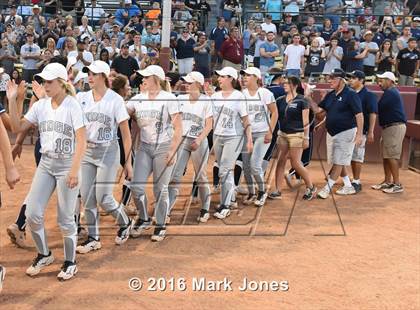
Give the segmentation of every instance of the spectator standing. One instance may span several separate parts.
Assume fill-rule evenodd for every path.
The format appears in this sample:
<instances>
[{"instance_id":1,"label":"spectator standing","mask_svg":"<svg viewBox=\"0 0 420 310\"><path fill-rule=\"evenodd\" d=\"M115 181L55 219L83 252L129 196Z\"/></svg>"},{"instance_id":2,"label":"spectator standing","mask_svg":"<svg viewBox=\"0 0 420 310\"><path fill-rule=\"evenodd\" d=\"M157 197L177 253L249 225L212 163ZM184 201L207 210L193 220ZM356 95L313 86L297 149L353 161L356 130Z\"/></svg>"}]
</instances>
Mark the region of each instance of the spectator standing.
<instances>
[{"instance_id":1,"label":"spectator standing","mask_svg":"<svg viewBox=\"0 0 420 310\"><path fill-rule=\"evenodd\" d=\"M134 34L133 43L134 44L130 45L129 50L130 56L134 57L138 62L139 64L141 60L147 53L147 47L141 44L141 35L138 31Z\"/></svg>"},{"instance_id":2,"label":"spectator standing","mask_svg":"<svg viewBox=\"0 0 420 310\"><path fill-rule=\"evenodd\" d=\"M366 76L373 76L375 72L376 55L379 50L378 44L372 41L373 37L373 33L370 31L366 31L363 36L363 37L365 41L361 43L360 44L360 48L363 49L368 48L368 52L367 53L366 58L363 59L363 70Z\"/></svg>"},{"instance_id":3,"label":"spectator standing","mask_svg":"<svg viewBox=\"0 0 420 310\"><path fill-rule=\"evenodd\" d=\"M326 59L325 66L324 64L323 74L329 74L334 71L333 70L341 68L341 61L343 57L343 51L342 47L338 46L338 38L336 37L332 37L330 42L330 46L326 47L325 51Z\"/></svg>"},{"instance_id":4,"label":"spectator standing","mask_svg":"<svg viewBox=\"0 0 420 310\"><path fill-rule=\"evenodd\" d=\"M239 71L241 68L242 61L244 56L243 43L241 37L240 39L239 30L236 26L230 29L229 39L225 40L222 45L220 51L220 55L223 60L223 64L222 62L223 67L232 67Z\"/></svg>"},{"instance_id":5,"label":"spectator standing","mask_svg":"<svg viewBox=\"0 0 420 310\"><path fill-rule=\"evenodd\" d=\"M246 28L243 33L243 40L244 52L245 56L248 56L251 43L251 39L252 39L255 26L255 22L253 20L249 20Z\"/></svg>"},{"instance_id":6,"label":"spectator standing","mask_svg":"<svg viewBox=\"0 0 420 310\"><path fill-rule=\"evenodd\" d=\"M151 25L147 25L146 28L146 33L142 35L142 44L146 46L149 49L153 49L157 48L160 43L160 36L159 34L155 34L153 33L153 29Z\"/></svg>"},{"instance_id":7,"label":"spectator standing","mask_svg":"<svg viewBox=\"0 0 420 310\"><path fill-rule=\"evenodd\" d=\"M59 39L59 31L56 26L56 20L52 18L50 19L49 19L47 27L43 32L41 38L41 40L39 40L40 44L41 47L45 47L46 45L47 40L50 38L55 39L53 40L57 42Z\"/></svg>"},{"instance_id":8,"label":"spectator standing","mask_svg":"<svg viewBox=\"0 0 420 310\"><path fill-rule=\"evenodd\" d=\"M279 56L280 54L280 49L274 41L275 35L272 31L271 31L267 33L267 40L261 45L260 50L260 71L263 77L270 69L274 67L275 63L275 57Z\"/></svg>"},{"instance_id":9,"label":"spectator standing","mask_svg":"<svg viewBox=\"0 0 420 310\"><path fill-rule=\"evenodd\" d=\"M36 66L37 63L40 58L41 50L38 45L34 43L34 38L33 34L27 33L26 38L26 43L21 48L20 53L21 57L21 61L23 65L23 79L28 83L32 83L33 76L38 73Z\"/></svg>"},{"instance_id":10,"label":"spectator standing","mask_svg":"<svg viewBox=\"0 0 420 310\"><path fill-rule=\"evenodd\" d=\"M87 16L83 16L81 20L82 24L78 27L79 29L79 34L81 35L85 34L92 38L94 37L94 33L93 29L89 24L89 20Z\"/></svg>"},{"instance_id":11,"label":"spectator standing","mask_svg":"<svg viewBox=\"0 0 420 310\"><path fill-rule=\"evenodd\" d=\"M369 50L369 46L365 44L365 47L362 51L360 48L360 44L359 42L355 40L351 40L347 50L347 53L345 55L347 60L346 67L342 69L346 72L351 72L357 70L363 71L363 59L366 58Z\"/></svg>"},{"instance_id":12,"label":"spectator standing","mask_svg":"<svg viewBox=\"0 0 420 310\"><path fill-rule=\"evenodd\" d=\"M15 51L14 47L10 45L8 40L9 39L5 38L1 41L2 48L1 46L0 53L0 65L9 76L11 76L14 68L14 63L16 63L17 59L16 51Z\"/></svg>"},{"instance_id":13,"label":"spectator standing","mask_svg":"<svg viewBox=\"0 0 420 310\"><path fill-rule=\"evenodd\" d=\"M260 26L256 26L256 29L258 29L255 42L252 46L251 44L251 54L253 54L253 63L255 67L259 68L260 66L260 49L261 45L265 43L266 37L266 32L262 30Z\"/></svg>"},{"instance_id":14,"label":"spectator standing","mask_svg":"<svg viewBox=\"0 0 420 310\"><path fill-rule=\"evenodd\" d=\"M386 72L378 77L378 83L384 92L378 103L378 114L379 124L382 128L381 145L385 178L381 183L372 186L372 189L379 190L390 194L404 192L399 177L399 162L402 151L402 146L406 130L406 117L401 96L395 85L396 78L392 72Z\"/></svg>"},{"instance_id":15,"label":"spectator standing","mask_svg":"<svg viewBox=\"0 0 420 310\"><path fill-rule=\"evenodd\" d=\"M132 86L133 86L134 79L136 78L136 71L139 70L139 65L136 59L130 56L129 51L129 44L125 44L121 46L121 51L120 55L115 58L112 62L111 69L116 72L124 75L129 79L131 87Z\"/></svg>"},{"instance_id":16,"label":"spectator standing","mask_svg":"<svg viewBox=\"0 0 420 310\"><path fill-rule=\"evenodd\" d=\"M392 67L395 63L395 61L392 49L392 41L391 41L387 39L382 43L380 50L376 55L377 73L381 74L387 71L391 71L392 73Z\"/></svg>"},{"instance_id":17,"label":"spectator standing","mask_svg":"<svg viewBox=\"0 0 420 310\"><path fill-rule=\"evenodd\" d=\"M15 32L13 32L13 26L11 24L7 24L6 28L6 32L2 33L2 39L6 38L11 44L15 46L17 42L17 36Z\"/></svg>"},{"instance_id":18,"label":"spectator standing","mask_svg":"<svg viewBox=\"0 0 420 310\"><path fill-rule=\"evenodd\" d=\"M338 45L342 48L343 52L343 56L341 62L341 68L344 70L346 70L348 61L348 49L351 42L353 38L352 39L352 34L349 29L345 28L341 30L342 35L338 42Z\"/></svg>"},{"instance_id":19,"label":"spectator standing","mask_svg":"<svg viewBox=\"0 0 420 310\"><path fill-rule=\"evenodd\" d=\"M415 16L417 17L414 17L411 23L411 27L410 30L412 37L417 38L415 39L420 40L420 29L418 25L419 25L420 20L420 16Z\"/></svg>"},{"instance_id":20,"label":"spectator standing","mask_svg":"<svg viewBox=\"0 0 420 310\"><path fill-rule=\"evenodd\" d=\"M82 37L79 37L77 41L77 50L71 51L69 52L67 56L68 58L72 57L76 58L77 62L72 66L80 71L86 66L89 66L94 60L93 54L86 50L86 43L83 39Z\"/></svg>"},{"instance_id":21,"label":"spectator standing","mask_svg":"<svg viewBox=\"0 0 420 310\"><path fill-rule=\"evenodd\" d=\"M292 20L292 16L289 14L285 14L284 20L285 19L284 23L280 26L280 30L279 28L282 38L282 45L286 46L287 45L289 44L290 31L292 26L295 26Z\"/></svg>"},{"instance_id":22,"label":"spectator standing","mask_svg":"<svg viewBox=\"0 0 420 310\"><path fill-rule=\"evenodd\" d=\"M185 75L193 71L194 53L194 46L196 42L191 36L188 29L184 28L180 37L177 41L176 48L178 64L178 71L180 75Z\"/></svg>"},{"instance_id":23,"label":"spectator standing","mask_svg":"<svg viewBox=\"0 0 420 310\"><path fill-rule=\"evenodd\" d=\"M411 35L410 30L411 30L410 26L405 26L402 31L402 35L397 39L397 46L399 51L400 51L408 47L408 41L411 37Z\"/></svg>"},{"instance_id":24,"label":"spectator standing","mask_svg":"<svg viewBox=\"0 0 420 310\"><path fill-rule=\"evenodd\" d=\"M411 38L408 40L408 44L407 48L400 50L397 56L396 61L396 70L399 75L398 84L404 86L414 86L414 79L419 70L420 60L420 53L417 48L417 41L415 38Z\"/></svg>"},{"instance_id":25,"label":"spectator standing","mask_svg":"<svg viewBox=\"0 0 420 310\"><path fill-rule=\"evenodd\" d=\"M284 58L284 64L287 76L295 76L300 77L301 73L303 72L305 47L299 43L301 38L299 34L295 34L292 39L292 43L287 46L284 52L285 57Z\"/></svg>"},{"instance_id":26,"label":"spectator standing","mask_svg":"<svg viewBox=\"0 0 420 310\"><path fill-rule=\"evenodd\" d=\"M196 7L196 9L200 11L200 28L204 30L208 24L208 16L210 11L211 13L211 7L207 1L208 0L199 0L199 2Z\"/></svg>"},{"instance_id":27,"label":"spectator standing","mask_svg":"<svg viewBox=\"0 0 420 310\"><path fill-rule=\"evenodd\" d=\"M45 17L41 15L41 9L38 5L34 5L32 9L32 14L28 19L28 23L32 23L35 31L38 34L42 34L42 28L46 25L46 21Z\"/></svg>"},{"instance_id":28,"label":"spectator standing","mask_svg":"<svg viewBox=\"0 0 420 310\"><path fill-rule=\"evenodd\" d=\"M76 21L79 26L81 23L81 19L83 15L84 17L85 9L84 0L76 0L74 3L76 15Z\"/></svg>"},{"instance_id":29,"label":"spectator standing","mask_svg":"<svg viewBox=\"0 0 420 310\"><path fill-rule=\"evenodd\" d=\"M381 46L384 40L385 40L385 36L380 32L379 31L379 27L376 25L374 25L370 28L373 34L373 38L372 41L374 42L379 46Z\"/></svg>"},{"instance_id":30,"label":"spectator standing","mask_svg":"<svg viewBox=\"0 0 420 310\"><path fill-rule=\"evenodd\" d=\"M319 76L323 72L324 66L325 52L323 48L320 45L319 41L315 39L313 39L310 46L308 45L305 51L306 63L304 74L306 78L313 76L314 74Z\"/></svg>"},{"instance_id":31,"label":"spectator standing","mask_svg":"<svg viewBox=\"0 0 420 310\"><path fill-rule=\"evenodd\" d=\"M206 78L210 78L210 47L205 33L200 33L198 38L198 42L194 45L194 51L195 71L201 72L200 73Z\"/></svg>"},{"instance_id":32,"label":"spectator standing","mask_svg":"<svg viewBox=\"0 0 420 310\"><path fill-rule=\"evenodd\" d=\"M324 20L322 29L321 30L321 36L324 40L327 45L329 44L332 36L333 36L334 32L334 30L332 26L331 20L327 18L327 19Z\"/></svg>"},{"instance_id":33,"label":"spectator standing","mask_svg":"<svg viewBox=\"0 0 420 310\"><path fill-rule=\"evenodd\" d=\"M16 17L20 15L17 15L17 9L16 5L12 5L10 8L10 15L6 16L5 21L6 26L8 24L12 25L13 28L16 24Z\"/></svg>"},{"instance_id":34,"label":"spectator standing","mask_svg":"<svg viewBox=\"0 0 420 310\"><path fill-rule=\"evenodd\" d=\"M312 34L319 32L318 28L315 24L315 20L313 16L309 16L307 19L307 25L302 28L302 34L308 37Z\"/></svg>"},{"instance_id":35,"label":"spectator standing","mask_svg":"<svg viewBox=\"0 0 420 310\"><path fill-rule=\"evenodd\" d=\"M211 42L211 65L212 69L218 69L220 66L223 60L219 54L221 48L224 41L229 38L228 31L228 30L225 26L225 21L223 17L218 17L217 20L217 26L211 30L209 37L209 39Z\"/></svg>"},{"instance_id":36,"label":"spectator standing","mask_svg":"<svg viewBox=\"0 0 420 310\"><path fill-rule=\"evenodd\" d=\"M268 34L269 32L273 32L276 36L277 34L277 29L276 25L272 23L272 15L268 14L267 13L265 20L265 22L261 24L261 28Z\"/></svg>"}]
</instances>

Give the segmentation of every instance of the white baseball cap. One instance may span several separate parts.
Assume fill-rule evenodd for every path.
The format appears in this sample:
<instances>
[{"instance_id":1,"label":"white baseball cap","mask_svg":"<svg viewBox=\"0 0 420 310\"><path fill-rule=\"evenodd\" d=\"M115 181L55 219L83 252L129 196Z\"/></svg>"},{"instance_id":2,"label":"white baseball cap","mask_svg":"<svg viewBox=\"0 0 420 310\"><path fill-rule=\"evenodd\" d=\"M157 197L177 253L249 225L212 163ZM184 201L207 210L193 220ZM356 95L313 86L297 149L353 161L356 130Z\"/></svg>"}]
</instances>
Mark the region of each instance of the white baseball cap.
<instances>
[{"instance_id":1,"label":"white baseball cap","mask_svg":"<svg viewBox=\"0 0 420 310\"><path fill-rule=\"evenodd\" d=\"M394 73L387 71L380 75L377 75L378 78L383 79L388 79L394 82L394 83L396 82L396 78L394 74Z\"/></svg>"},{"instance_id":2,"label":"white baseball cap","mask_svg":"<svg viewBox=\"0 0 420 310\"><path fill-rule=\"evenodd\" d=\"M205 80L203 75L200 72L194 71L189 73L185 76L181 78L186 81L188 83L192 83L197 82L201 85L204 85Z\"/></svg>"},{"instance_id":3,"label":"white baseball cap","mask_svg":"<svg viewBox=\"0 0 420 310\"><path fill-rule=\"evenodd\" d=\"M125 0L125 4L132 4L132 0Z\"/></svg>"},{"instance_id":4,"label":"white baseball cap","mask_svg":"<svg viewBox=\"0 0 420 310\"><path fill-rule=\"evenodd\" d=\"M88 75L88 74L84 72L78 72L78 73L75 78L73 82L73 84L77 84L80 80L84 79L89 76Z\"/></svg>"},{"instance_id":5,"label":"white baseball cap","mask_svg":"<svg viewBox=\"0 0 420 310\"><path fill-rule=\"evenodd\" d=\"M138 70L137 72L142 76L146 77L151 76L153 75L158 77L161 80L165 80L165 75L164 71L160 66L156 65L149 65L149 66L142 70Z\"/></svg>"},{"instance_id":6,"label":"white baseball cap","mask_svg":"<svg viewBox=\"0 0 420 310\"><path fill-rule=\"evenodd\" d=\"M77 58L72 56L70 57L68 57L67 61L67 65L66 67L67 71L74 65L77 63Z\"/></svg>"},{"instance_id":7,"label":"white baseball cap","mask_svg":"<svg viewBox=\"0 0 420 310\"><path fill-rule=\"evenodd\" d=\"M248 67L247 69L243 70L241 70L241 74L247 74L256 76L259 79L261 79L261 72L258 68L254 67Z\"/></svg>"},{"instance_id":8,"label":"white baseball cap","mask_svg":"<svg viewBox=\"0 0 420 310\"><path fill-rule=\"evenodd\" d=\"M220 70L216 70L216 74L220 76L229 76L235 79L238 79L238 74L237 70L231 67L224 67L224 68Z\"/></svg>"},{"instance_id":9,"label":"white baseball cap","mask_svg":"<svg viewBox=\"0 0 420 310\"><path fill-rule=\"evenodd\" d=\"M89 65L90 66L84 67L82 71L85 73L87 73L90 71L96 74L100 73L104 73L107 77L110 73L110 69L109 65L105 62L100 60L97 60L93 62Z\"/></svg>"},{"instance_id":10,"label":"white baseball cap","mask_svg":"<svg viewBox=\"0 0 420 310\"><path fill-rule=\"evenodd\" d=\"M61 64L57 63L51 63L44 67L44 68L41 73L34 75L38 76L44 80L50 81L59 78L65 81L69 80L68 79L68 76L66 68Z\"/></svg>"}]
</instances>

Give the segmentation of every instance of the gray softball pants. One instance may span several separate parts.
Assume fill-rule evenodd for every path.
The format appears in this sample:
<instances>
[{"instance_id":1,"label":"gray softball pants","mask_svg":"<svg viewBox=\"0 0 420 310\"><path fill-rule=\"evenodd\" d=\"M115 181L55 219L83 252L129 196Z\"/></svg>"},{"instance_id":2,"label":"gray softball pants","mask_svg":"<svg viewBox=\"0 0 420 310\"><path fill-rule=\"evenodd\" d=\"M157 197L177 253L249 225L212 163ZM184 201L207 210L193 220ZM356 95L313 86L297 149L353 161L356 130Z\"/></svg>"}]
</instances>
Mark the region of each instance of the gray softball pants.
<instances>
[{"instance_id":1,"label":"gray softball pants","mask_svg":"<svg viewBox=\"0 0 420 310\"><path fill-rule=\"evenodd\" d=\"M214 142L213 146L215 154L216 159L219 166L219 176L221 187L221 195L220 204L228 207L230 204L234 189L234 177L233 173L236 160L242 150L245 137L243 136L222 136L214 135Z\"/></svg>"},{"instance_id":2,"label":"gray softball pants","mask_svg":"<svg viewBox=\"0 0 420 310\"><path fill-rule=\"evenodd\" d=\"M264 171L262 167L264 157L271 143L264 143L264 137L266 133L252 133L253 145L253 149L252 153L248 153L244 148L242 153L243 169L245 178L248 188L248 192L251 194L255 194L254 179L257 184L259 191L264 192L266 190L264 178Z\"/></svg>"},{"instance_id":3,"label":"gray softball pants","mask_svg":"<svg viewBox=\"0 0 420 310\"><path fill-rule=\"evenodd\" d=\"M27 205L26 209L27 225L31 232L36 247L39 254L48 255L49 251L44 223L44 216L48 202L55 189L57 189L57 221L63 235L64 243L64 256L66 261L75 262L75 252L77 244L77 226L74 220L74 216L76 207L79 190L79 185L71 190L66 184L68 172L70 171L72 164L72 158L61 159L51 158L43 154L39 165L36 170L29 193L26 200ZM79 172L79 180L82 179Z\"/></svg>"},{"instance_id":4,"label":"gray softball pants","mask_svg":"<svg viewBox=\"0 0 420 310\"><path fill-rule=\"evenodd\" d=\"M177 159L169 187L169 205L171 210L179 193L179 186L190 157L191 157L195 173L195 180L197 184L199 192L199 196L202 204L202 209L209 210L211 198L206 169L209 155L209 149L207 139L204 139L198 149L194 151L191 148L191 143L196 139L194 138L184 137L177 154Z\"/></svg>"},{"instance_id":5,"label":"gray softball pants","mask_svg":"<svg viewBox=\"0 0 420 310\"><path fill-rule=\"evenodd\" d=\"M82 168L81 196L85 207L85 215L89 236L98 240L100 235L99 232L99 219L97 205L98 205L115 218L120 227L126 227L129 223L129 219L123 208L117 202L113 195L113 189L116 183L116 177L120 161L120 155L119 146L117 140L106 146L87 147L81 166Z\"/></svg>"},{"instance_id":6,"label":"gray softball pants","mask_svg":"<svg viewBox=\"0 0 420 310\"><path fill-rule=\"evenodd\" d=\"M153 192L156 200L155 213L157 226L164 227L166 218L169 211L169 200L168 187L174 166L175 165L167 166L166 163L166 157L170 149L170 142L166 142L158 145L141 142L134 161L134 166L133 179L130 186L134 202L138 210L140 219L147 221L149 220L147 209L147 204L146 187L148 178L153 172Z\"/></svg>"}]
</instances>

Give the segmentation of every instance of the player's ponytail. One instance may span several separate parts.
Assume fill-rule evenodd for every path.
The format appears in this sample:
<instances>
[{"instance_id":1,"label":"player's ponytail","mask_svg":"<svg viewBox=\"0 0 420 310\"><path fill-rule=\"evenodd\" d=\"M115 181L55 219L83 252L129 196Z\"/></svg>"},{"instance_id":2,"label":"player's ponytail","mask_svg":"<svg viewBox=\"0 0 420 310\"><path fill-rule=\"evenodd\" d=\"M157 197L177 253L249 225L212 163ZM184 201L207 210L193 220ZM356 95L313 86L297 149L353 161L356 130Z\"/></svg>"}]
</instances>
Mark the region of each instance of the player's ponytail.
<instances>
[{"instance_id":1,"label":"player's ponytail","mask_svg":"<svg viewBox=\"0 0 420 310\"><path fill-rule=\"evenodd\" d=\"M75 89L72 84L61 79L58 79L60 83L66 94L74 97L76 96L76 92Z\"/></svg>"}]
</instances>

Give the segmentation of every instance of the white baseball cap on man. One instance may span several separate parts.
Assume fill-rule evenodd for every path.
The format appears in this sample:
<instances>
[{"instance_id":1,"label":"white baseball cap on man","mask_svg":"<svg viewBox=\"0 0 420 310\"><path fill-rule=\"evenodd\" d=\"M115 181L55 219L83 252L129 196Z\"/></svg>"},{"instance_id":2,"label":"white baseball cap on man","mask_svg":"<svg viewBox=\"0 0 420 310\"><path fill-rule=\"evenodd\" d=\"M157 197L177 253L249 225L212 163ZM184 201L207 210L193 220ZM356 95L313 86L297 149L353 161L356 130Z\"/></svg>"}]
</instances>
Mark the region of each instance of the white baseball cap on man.
<instances>
[{"instance_id":1,"label":"white baseball cap on man","mask_svg":"<svg viewBox=\"0 0 420 310\"><path fill-rule=\"evenodd\" d=\"M236 81L238 78L238 74L237 70L232 67L225 67L220 70L217 70L215 71L217 75L222 76L229 76L235 79Z\"/></svg>"},{"instance_id":2,"label":"white baseball cap on man","mask_svg":"<svg viewBox=\"0 0 420 310\"><path fill-rule=\"evenodd\" d=\"M381 74L377 75L377 78L384 79L388 79L395 83L396 82L396 78L394 74L394 73L388 71Z\"/></svg>"},{"instance_id":3,"label":"white baseball cap on man","mask_svg":"<svg viewBox=\"0 0 420 310\"><path fill-rule=\"evenodd\" d=\"M161 80L165 80L165 75L164 71L160 66L156 65L149 65L149 66L142 70L138 70L137 73L144 77L152 76L152 75L156 76Z\"/></svg>"},{"instance_id":4,"label":"white baseball cap on man","mask_svg":"<svg viewBox=\"0 0 420 310\"><path fill-rule=\"evenodd\" d=\"M204 77L200 72L194 71L189 73L185 76L181 78L186 81L188 83L192 83L197 82L201 85L203 86L205 81Z\"/></svg>"},{"instance_id":5,"label":"white baseball cap on man","mask_svg":"<svg viewBox=\"0 0 420 310\"><path fill-rule=\"evenodd\" d=\"M96 74L103 73L107 76L109 76L110 72L110 68L108 64L106 62L99 60L97 60L93 62L88 66L84 67L82 71L85 73L87 73L90 71Z\"/></svg>"},{"instance_id":6,"label":"white baseball cap on man","mask_svg":"<svg viewBox=\"0 0 420 310\"><path fill-rule=\"evenodd\" d=\"M241 74L245 74L252 75L256 76L258 79L261 79L261 72L258 68L254 67L248 67L247 69L243 70L241 70Z\"/></svg>"},{"instance_id":7,"label":"white baseball cap on man","mask_svg":"<svg viewBox=\"0 0 420 310\"><path fill-rule=\"evenodd\" d=\"M65 81L66 81L68 80L68 76L66 68L61 64L57 63L51 63L47 65L46 65L42 71L41 73L34 75L41 78L44 80L49 81L60 78L61 79Z\"/></svg>"}]
</instances>

